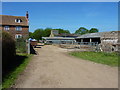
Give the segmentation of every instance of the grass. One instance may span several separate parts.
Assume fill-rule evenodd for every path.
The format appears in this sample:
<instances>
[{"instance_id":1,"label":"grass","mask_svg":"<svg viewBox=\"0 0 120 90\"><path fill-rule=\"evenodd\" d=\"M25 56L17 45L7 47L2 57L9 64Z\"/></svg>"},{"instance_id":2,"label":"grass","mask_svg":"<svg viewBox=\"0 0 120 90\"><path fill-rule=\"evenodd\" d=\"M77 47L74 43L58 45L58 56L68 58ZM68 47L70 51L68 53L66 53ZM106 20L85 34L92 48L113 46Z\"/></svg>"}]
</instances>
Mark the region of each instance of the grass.
<instances>
[{"instance_id":1,"label":"grass","mask_svg":"<svg viewBox=\"0 0 120 90\"><path fill-rule=\"evenodd\" d=\"M16 80L18 76L25 68L31 59L32 55L22 54L18 54L20 55L16 55L16 62L15 62L11 65L9 65L9 69L5 72L3 76L4 76L3 79L2 85L2 89L10 88L11 86L12 85L13 85L15 80Z\"/></svg>"},{"instance_id":2,"label":"grass","mask_svg":"<svg viewBox=\"0 0 120 90\"><path fill-rule=\"evenodd\" d=\"M103 64L111 66L118 66L118 54L116 53L112 53L98 52L70 52L69 54L76 57L86 60L93 61L94 62Z\"/></svg>"}]
</instances>

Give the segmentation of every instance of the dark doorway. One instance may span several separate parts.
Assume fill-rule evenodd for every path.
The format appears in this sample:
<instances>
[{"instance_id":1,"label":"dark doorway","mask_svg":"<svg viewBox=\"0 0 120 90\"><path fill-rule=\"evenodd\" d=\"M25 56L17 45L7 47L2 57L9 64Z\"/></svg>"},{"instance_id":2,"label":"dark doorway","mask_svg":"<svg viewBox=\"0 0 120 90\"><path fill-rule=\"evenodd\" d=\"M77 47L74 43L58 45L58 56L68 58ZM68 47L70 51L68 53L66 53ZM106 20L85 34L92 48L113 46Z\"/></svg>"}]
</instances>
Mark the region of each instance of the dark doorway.
<instances>
[{"instance_id":1,"label":"dark doorway","mask_svg":"<svg viewBox=\"0 0 120 90\"><path fill-rule=\"evenodd\" d=\"M90 38L85 38L84 37L83 42L90 42Z\"/></svg>"},{"instance_id":2,"label":"dark doorway","mask_svg":"<svg viewBox=\"0 0 120 90\"><path fill-rule=\"evenodd\" d=\"M92 38L92 42L98 42L98 44L101 43L100 38Z\"/></svg>"}]
</instances>

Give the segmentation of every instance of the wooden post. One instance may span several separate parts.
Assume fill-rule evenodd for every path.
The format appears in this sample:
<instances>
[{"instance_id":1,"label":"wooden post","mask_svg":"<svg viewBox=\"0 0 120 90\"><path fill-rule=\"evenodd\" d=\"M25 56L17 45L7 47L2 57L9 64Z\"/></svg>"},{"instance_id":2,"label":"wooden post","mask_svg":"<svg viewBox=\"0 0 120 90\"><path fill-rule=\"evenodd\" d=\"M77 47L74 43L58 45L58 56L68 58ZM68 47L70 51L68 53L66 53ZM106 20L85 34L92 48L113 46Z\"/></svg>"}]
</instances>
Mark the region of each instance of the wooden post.
<instances>
[{"instance_id":1,"label":"wooden post","mask_svg":"<svg viewBox=\"0 0 120 90\"><path fill-rule=\"evenodd\" d=\"M90 37L90 42L91 44L92 40Z\"/></svg>"},{"instance_id":2,"label":"wooden post","mask_svg":"<svg viewBox=\"0 0 120 90\"><path fill-rule=\"evenodd\" d=\"M81 42L83 42L83 39L81 39Z\"/></svg>"}]
</instances>

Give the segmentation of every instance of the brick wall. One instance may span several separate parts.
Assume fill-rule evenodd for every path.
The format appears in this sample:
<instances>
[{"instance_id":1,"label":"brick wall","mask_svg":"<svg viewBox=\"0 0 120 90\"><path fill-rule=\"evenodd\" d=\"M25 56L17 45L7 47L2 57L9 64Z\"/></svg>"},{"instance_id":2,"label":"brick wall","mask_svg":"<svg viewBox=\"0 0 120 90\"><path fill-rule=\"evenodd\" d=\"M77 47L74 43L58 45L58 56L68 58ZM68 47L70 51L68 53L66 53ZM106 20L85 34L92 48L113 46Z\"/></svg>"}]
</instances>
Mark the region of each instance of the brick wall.
<instances>
[{"instance_id":1,"label":"brick wall","mask_svg":"<svg viewBox=\"0 0 120 90\"><path fill-rule=\"evenodd\" d=\"M14 39L16 34L20 34L25 38L27 38L29 35L29 26L22 26L21 25L22 29L21 31L16 31L16 26L9 26L9 30L7 30L11 35L12 33L13 38L14 36ZM4 26L2 26L2 30L4 30Z\"/></svg>"}]
</instances>

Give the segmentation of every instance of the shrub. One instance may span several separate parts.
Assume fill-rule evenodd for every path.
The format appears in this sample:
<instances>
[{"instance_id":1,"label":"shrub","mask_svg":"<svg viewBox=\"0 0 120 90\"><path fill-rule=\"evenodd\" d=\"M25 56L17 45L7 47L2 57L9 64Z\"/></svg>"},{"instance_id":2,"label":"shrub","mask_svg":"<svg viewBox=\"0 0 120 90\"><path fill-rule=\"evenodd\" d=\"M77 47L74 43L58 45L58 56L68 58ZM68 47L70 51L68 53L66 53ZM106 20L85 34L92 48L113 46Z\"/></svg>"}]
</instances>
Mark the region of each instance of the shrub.
<instances>
[{"instance_id":1,"label":"shrub","mask_svg":"<svg viewBox=\"0 0 120 90\"><path fill-rule=\"evenodd\" d=\"M26 40L23 38L19 38L17 39L16 40L16 52L19 53L26 53L27 48L26 45Z\"/></svg>"},{"instance_id":2,"label":"shrub","mask_svg":"<svg viewBox=\"0 0 120 90\"><path fill-rule=\"evenodd\" d=\"M15 41L11 35L7 32L3 31L2 34L2 63L3 71L4 71L6 67L7 69L8 64L13 62L15 58L16 53L15 46Z\"/></svg>"}]
</instances>

